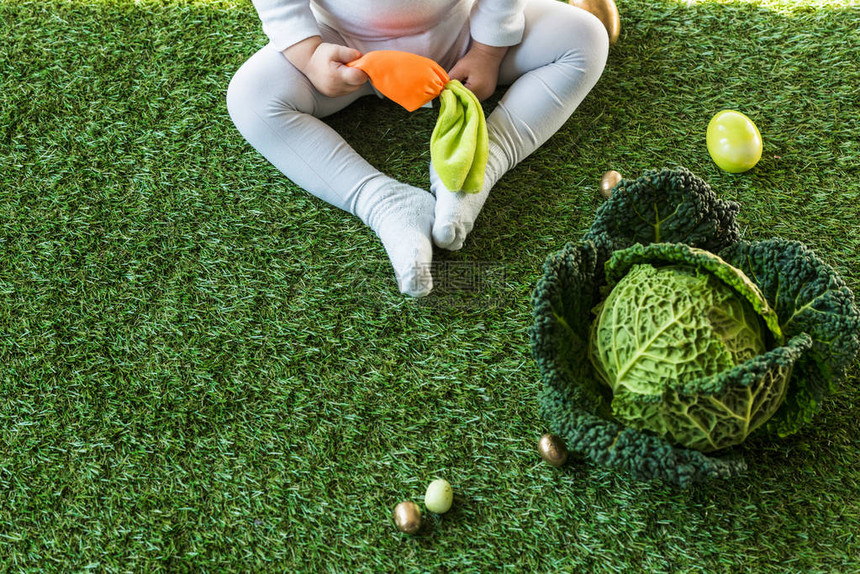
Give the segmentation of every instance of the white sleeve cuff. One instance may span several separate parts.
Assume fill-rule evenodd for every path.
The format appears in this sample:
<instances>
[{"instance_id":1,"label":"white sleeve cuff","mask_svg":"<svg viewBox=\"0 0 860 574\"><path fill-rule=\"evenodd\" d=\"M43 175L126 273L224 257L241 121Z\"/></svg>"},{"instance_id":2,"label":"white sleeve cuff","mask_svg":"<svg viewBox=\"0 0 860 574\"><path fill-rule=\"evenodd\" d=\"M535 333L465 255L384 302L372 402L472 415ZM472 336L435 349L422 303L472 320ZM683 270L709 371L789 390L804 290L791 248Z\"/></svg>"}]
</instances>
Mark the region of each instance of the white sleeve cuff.
<instances>
[{"instance_id":1,"label":"white sleeve cuff","mask_svg":"<svg viewBox=\"0 0 860 574\"><path fill-rule=\"evenodd\" d=\"M472 10L470 21L470 31L473 39L481 43L499 47L516 45L522 41L525 23L524 10L525 0L477 0Z\"/></svg>"},{"instance_id":2,"label":"white sleeve cuff","mask_svg":"<svg viewBox=\"0 0 860 574\"><path fill-rule=\"evenodd\" d=\"M261 20L263 31L269 39L272 46L281 51L309 37L320 35L319 27L307 0L251 0Z\"/></svg>"}]
</instances>

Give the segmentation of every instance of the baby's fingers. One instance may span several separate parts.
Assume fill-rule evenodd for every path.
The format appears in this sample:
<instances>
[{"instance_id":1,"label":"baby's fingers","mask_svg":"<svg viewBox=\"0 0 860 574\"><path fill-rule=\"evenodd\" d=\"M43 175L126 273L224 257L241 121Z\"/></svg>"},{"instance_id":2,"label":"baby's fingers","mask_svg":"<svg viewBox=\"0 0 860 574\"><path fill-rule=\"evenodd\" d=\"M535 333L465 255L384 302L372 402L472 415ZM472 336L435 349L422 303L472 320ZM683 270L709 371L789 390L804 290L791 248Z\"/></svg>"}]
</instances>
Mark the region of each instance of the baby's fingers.
<instances>
[{"instance_id":1,"label":"baby's fingers","mask_svg":"<svg viewBox=\"0 0 860 574\"><path fill-rule=\"evenodd\" d=\"M465 85L468 80L469 74L469 69L467 65L463 65L459 62L453 66L448 72L449 78L453 80L455 79L459 81Z\"/></svg>"},{"instance_id":2,"label":"baby's fingers","mask_svg":"<svg viewBox=\"0 0 860 574\"><path fill-rule=\"evenodd\" d=\"M359 86L363 84L368 80L368 76L362 70L344 65L361 57L361 52L355 49L344 46L333 44L329 56L334 67L337 75L342 82L351 86Z\"/></svg>"},{"instance_id":3,"label":"baby's fingers","mask_svg":"<svg viewBox=\"0 0 860 574\"><path fill-rule=\"evenodd\" d=\"M367 82L369 78L365 72L357 68L354 68L344 65L339 68L339 72L342 80L347 84L355 86L359 86Z\"/></svg>"},{"instance_id":4,"label":"baby's fingers","mask_svg":"<svg viewBox=\"0 0 860 574\"><path fill-rule=\"evenodd\" d=\"M361 52L355 49L335 44L331 44L331 52L329 55L330 59L337 62L345 64L361 57Z\"/></svg>"}]
</instances>

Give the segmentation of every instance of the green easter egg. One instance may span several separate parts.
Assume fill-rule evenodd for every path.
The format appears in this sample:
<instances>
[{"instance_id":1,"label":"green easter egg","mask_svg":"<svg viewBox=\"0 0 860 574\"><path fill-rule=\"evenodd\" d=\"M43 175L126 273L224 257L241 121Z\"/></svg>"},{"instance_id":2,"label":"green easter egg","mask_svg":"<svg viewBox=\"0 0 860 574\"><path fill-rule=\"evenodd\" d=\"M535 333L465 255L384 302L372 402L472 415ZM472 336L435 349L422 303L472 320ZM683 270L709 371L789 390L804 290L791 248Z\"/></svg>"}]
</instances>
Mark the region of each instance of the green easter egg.
<instances>
[{"instance_id":1,"label":"green easter egg","mask_svg":"<svg viewBox=\"0 0 860 574\"><path fill-rule=\"evenodd\" d=\"M707 128L706 140L709 153L715 163L722 169L730 173L742 173L752 168L760 160L762 153L762 137L754 122L742 113L732 110L723 110L715 115L711 120Z\"/></svg>"}]
</instances>

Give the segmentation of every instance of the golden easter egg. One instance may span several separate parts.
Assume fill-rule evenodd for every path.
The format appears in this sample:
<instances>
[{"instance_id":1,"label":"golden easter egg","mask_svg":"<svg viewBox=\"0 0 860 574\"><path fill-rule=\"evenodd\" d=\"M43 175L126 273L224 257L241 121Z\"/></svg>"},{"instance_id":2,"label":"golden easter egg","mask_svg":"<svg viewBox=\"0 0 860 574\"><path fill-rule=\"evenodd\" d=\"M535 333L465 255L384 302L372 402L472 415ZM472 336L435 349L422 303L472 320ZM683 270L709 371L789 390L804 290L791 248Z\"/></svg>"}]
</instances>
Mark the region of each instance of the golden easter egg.
<instances>
[{"instance_id":1,"label":"golden easter egg","mask_svg":"<svg viewBox=\"0 0 860 574\"><path fill-rule=\"evenodd\" d=\"M622 178L621 174L613 169L604 173L601 179L600 186L600 193L605 199L609 199L615 186Z\"/></svg>"},{"instance_id":2,"label":"golden easter egg","mask_svg":"<svg viewBox=\"0 0 860 574\"><path fill-rule=\"evenodd\" d=\"M538 450L541 458L554 467L560 467L567 461L568 455L568 451L564 442L560 437L552 434L544 434L541 438L538 444Z\"/></svg>"},{"instance_id":3,"label":"golden easter egg","mask_svg":"<svg viewBox=\"0 0 860 574\"><path fill-rule=\"evenodd\" d=\"M405 533L412 534L416 533L421 528L421 511L416 503L409 501L405 501L400 503L395 507L393 516L395 524L399 530Z\"/></svg>"}]
</instances>

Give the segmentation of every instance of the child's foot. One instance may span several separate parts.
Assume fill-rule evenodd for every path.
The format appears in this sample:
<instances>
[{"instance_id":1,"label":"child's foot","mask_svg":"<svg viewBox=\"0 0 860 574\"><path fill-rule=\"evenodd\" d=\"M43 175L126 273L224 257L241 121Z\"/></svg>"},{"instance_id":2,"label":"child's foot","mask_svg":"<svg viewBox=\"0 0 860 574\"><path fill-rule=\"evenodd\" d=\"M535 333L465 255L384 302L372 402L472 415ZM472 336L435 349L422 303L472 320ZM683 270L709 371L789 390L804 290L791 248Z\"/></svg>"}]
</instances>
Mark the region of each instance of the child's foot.
<instances>
[{"instance_id":1,"label":"child's foot","mask_svg":"<svg viewBox=\"0 0 860 574\"><path fill-rule=\"evenodd\" d=\"M431 165L430 171L431 187L436 195L435 212L435 219L432 231L433 240L438 247L453 251L461 249L467 236L473 228L475 221L487 198L489 191L489 186L485 185L479 193L473 194L460 191L453 192L445 188Z\"/></svg>"},{"instance_id":2,"label":"child's foot","mask_svg":"<svg viewBox=\"0 0 860 574\"><path fill-rule=\"evenodd\" d=\"M382 241L394 269L400 292L416 297L425 296L431 292L433 284L430 271L433 247L431 233L434 217L434 197L427 191L391 180L391 184L367 223L372 227Z\"/></svg>"}]
</instances>

